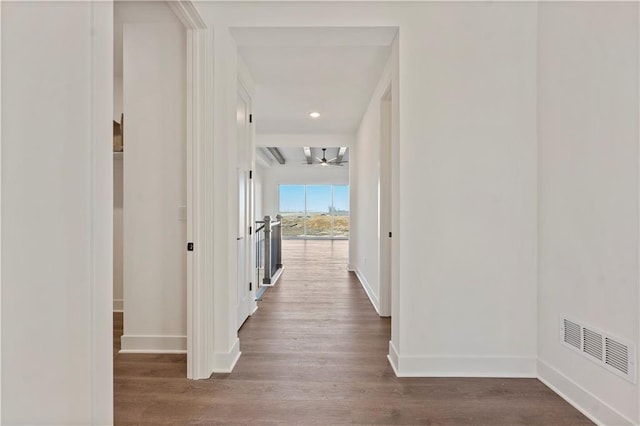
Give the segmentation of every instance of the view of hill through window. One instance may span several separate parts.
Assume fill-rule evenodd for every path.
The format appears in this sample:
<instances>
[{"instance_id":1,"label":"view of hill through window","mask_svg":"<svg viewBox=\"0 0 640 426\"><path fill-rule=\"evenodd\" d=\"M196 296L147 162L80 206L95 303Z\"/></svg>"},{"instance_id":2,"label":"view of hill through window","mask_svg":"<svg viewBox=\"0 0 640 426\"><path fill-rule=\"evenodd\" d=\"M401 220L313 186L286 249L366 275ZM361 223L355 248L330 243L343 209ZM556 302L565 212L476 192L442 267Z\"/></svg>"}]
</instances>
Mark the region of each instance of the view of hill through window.
<instances>
[{"instance_id":1,"label":"view of hill through window","mask_svg":"<svg viewBox=\"0 0 640 426\"><path fill-rule=\"evenodd\" d=\"M349 237L349 185L279 185L279 209L282 216L282 238L330 238L343 239Z\"/></svg>"}]
</instances>

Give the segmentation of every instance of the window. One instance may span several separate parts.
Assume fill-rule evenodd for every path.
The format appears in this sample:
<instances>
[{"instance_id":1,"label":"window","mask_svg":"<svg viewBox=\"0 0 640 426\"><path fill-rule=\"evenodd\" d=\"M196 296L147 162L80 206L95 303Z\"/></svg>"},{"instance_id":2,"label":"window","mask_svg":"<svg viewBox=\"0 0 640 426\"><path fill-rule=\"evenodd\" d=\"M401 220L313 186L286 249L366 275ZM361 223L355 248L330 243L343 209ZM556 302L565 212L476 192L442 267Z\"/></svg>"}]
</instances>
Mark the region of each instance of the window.
<instances>
[{"instance_id":1,"label":"window","mask_svg":"<svg viewBox=\"0 0 640 426\"><path fill-rule=\"evenodd\" d=\"M349 237L349 185L279 185L279 212L282 217L282 238L327 238L344 239Z\"/></svg>"}]
</instances>

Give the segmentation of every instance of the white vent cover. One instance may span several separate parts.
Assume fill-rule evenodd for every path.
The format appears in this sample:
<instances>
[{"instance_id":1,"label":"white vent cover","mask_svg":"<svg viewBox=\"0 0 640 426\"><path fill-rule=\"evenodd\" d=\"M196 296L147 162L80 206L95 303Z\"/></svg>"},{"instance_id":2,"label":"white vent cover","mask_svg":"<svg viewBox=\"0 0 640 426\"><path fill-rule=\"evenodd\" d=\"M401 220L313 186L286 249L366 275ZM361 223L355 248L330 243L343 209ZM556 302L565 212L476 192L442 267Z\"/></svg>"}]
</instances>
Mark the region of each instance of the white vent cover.
<instances>
[{"instance_id":1,"label":"white vent cover","mask_svg":"<svg viewBox=\"0 0 640 426\"><path fill-rule=\"evenodd\" d=\"M636 383L636 376L635 359L636 349L634 345L626 341L601 332L591 327L569 318L563 315L560 319L560 324L561 328L560 339L565 346L580 354L608 370L628 380L633 383Z\"/></svg>"}]
</instances>

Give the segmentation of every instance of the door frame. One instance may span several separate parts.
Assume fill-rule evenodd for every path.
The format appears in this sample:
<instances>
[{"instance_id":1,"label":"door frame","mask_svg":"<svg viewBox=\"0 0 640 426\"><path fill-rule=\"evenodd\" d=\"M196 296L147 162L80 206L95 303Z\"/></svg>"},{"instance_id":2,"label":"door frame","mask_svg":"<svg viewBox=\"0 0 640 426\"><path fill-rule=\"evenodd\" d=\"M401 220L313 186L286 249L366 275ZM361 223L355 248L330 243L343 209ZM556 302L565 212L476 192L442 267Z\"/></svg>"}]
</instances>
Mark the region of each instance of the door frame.
<instances>
[{"instance_id":1,"label":"door frame","mask_svg":"<svg viewBox=\"0 0 640 426\"><path fill-rule=\"evenodd\" d=\"M379 101L380 127L380 144L379 183L378 216L379 246L378 255L379 297L379 316L388 317L392 315L391 303L392 271L392 240L392 219L393 215L392 188L391 182L393 173L392 156L392 117L393 113L392 102L392 80L390 74L387 85Z\"/></svg>"},{"instance_id":2,"label":"door frame","mask_svg":"<svg viewBox=\"0 0 640 426\"><path fill-rule=\"evenodd\" d=\"M187 251L187 379L209 379L213 369L213 198L206 195L213 193L213 149L209 142L213 139L213 117L207 112L212 110L213 94L212 34L190 1L166 1L186 29L186 53L186 110L187 132L186 137L187 159L187 241L194 244L193 251Z\"/></svg>"}]
</instances>

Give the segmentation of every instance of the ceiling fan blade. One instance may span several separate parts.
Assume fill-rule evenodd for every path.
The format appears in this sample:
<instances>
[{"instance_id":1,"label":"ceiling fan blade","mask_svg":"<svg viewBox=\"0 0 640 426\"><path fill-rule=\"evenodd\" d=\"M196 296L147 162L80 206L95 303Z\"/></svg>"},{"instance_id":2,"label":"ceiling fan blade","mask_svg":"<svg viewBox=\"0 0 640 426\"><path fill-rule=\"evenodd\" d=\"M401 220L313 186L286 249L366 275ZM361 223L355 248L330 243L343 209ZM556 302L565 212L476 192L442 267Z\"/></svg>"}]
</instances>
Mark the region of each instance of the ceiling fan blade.
<instances>
[{"instance_id":1,"label":"ceiling fan blade","mask_svg":"<svg viewBox=\"0 0 640 426\"><path fill-rule=\"evenodd\" d=\"M317 161L318 159L319 162L323 162L324 161L320 158L319 157L315 157Z\"/></svg>"},{"instance_id":2,"label":"ceiling fan blade","mask_svg":"<svg viewBox=\"0 0 640 426\"><path fill-rule=\"evenodd\" d=\"M338 158L336 157L333 158L326 161L331 162L332 162L336 160Z\"/></svg>"}]
</instances>

